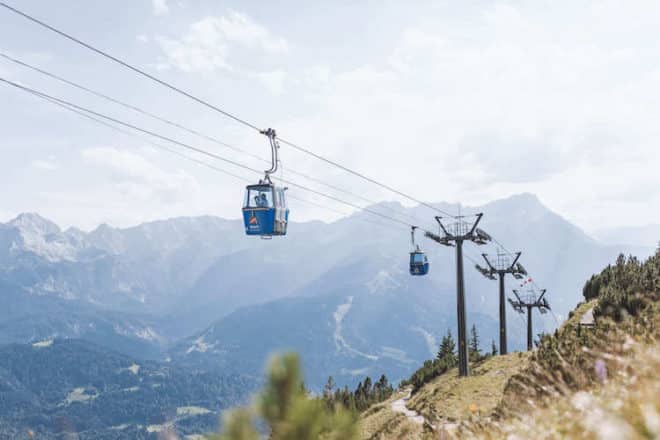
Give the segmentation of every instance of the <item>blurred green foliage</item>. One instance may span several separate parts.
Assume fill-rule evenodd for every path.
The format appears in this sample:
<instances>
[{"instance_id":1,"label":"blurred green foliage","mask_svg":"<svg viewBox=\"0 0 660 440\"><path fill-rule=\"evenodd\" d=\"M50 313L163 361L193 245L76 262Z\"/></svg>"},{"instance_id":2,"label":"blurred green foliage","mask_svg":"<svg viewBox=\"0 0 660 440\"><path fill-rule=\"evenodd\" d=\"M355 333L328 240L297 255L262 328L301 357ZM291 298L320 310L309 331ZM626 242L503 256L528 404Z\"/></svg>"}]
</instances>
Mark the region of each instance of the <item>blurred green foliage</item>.
<instances>
[{"instance_id":1,"label":"blurred green foliage","mask_svg":"<svg viewBox=\"0 0 660 440\"><path fill-rule=\"evenodd\" d=\"M257 396L253 407L237 409L226 414L222 433L209 438L215 440L257 440L260 436L257 426L264 426L272 440L349 440L357 438L357 415L338 405L329 407L324 399L309 396L303 385L299 356L290 352L273 358L269 366L266 383L263 389Z\"/></svg>"}]
</instances>

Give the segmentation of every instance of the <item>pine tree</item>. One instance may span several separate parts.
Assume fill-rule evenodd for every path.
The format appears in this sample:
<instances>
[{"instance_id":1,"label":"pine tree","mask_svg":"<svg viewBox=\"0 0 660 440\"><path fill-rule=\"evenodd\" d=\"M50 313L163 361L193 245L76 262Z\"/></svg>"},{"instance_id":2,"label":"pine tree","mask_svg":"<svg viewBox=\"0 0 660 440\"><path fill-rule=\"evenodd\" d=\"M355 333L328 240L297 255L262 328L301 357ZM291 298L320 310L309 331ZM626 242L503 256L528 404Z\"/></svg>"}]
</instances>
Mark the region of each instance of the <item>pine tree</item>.
<instances>
[{"instance_id":1,"label":"pine tree","mask_svg":"<svg viewBox=\"0 0 660 440\"><path fill-rule=\"evenodd\" d=\"M481 357L479 345L479 338L477 330L475 325L473 323L470 333L470 337L468 343L469 358L473 361L478 361Z\"/></svg>"},{"instance_id":2,"label":"pine tree","mask_svg":"<svg viewBox=\"0 0 660 440\"><path fill-rule=\"evenodd\" d=\"M448 343L447 338L447 336L443 336L441 342L438 352L436 356L436 360L441 361L444 359L446 351L446 347Z\"/></svg>"},{"instance_id":3,"label":"pine tree","mask_svg":"<svg viewBox=\"0 0 660 440\"><path fill-rule=\"evenodd\" d=\"M335 399L335 392L334 394L335 384L332 376L329 376L324 388L323 394L323 398L326 404L329 409L333 409L335 405L336 400Z\"/></svg>"},{"instance_id":4,"label":"pine tree","mask_svg":"<svg viewBox=\"0 0 660 440\"><path fill-rule=\"evenodd\" d=\"M345 386L342 392L343 397L342 401L344 402L344 407L348 409L352 412L356 412L356 407L355 394L350 392L347 386Z\"/></svg>"},{"instance_id":5,"label":"pine tree","mask_svg":"<svg viewBox=\"0 0 660 440\"><path fill-rule=\"evenodd\" d=\"M333 392L335 387L335 384L332 376L329 376L327 381L324 387L324 397L329 398L333 396Z\"/></svg>"},{"instance_id":6,"label":"pine tree","mask_svg":"<svg viewBox=\"0 0 660 440\"><path fill-rule=\"evenodd\" d=\"M491 350L491 354L492 356L496 356L498 353L498 349L496 345L494 340L492 340Z\"/></svg>"},{"instance_id":7,"label":"pine tree","mask_svg":"<svg viewBox=\"0 0 660 440\"><path fill-rule=\"evenodd\" d=\"M378 394L375 398L379 401L382 401L390 397L393 391L386 376L383 373L374 387L374 388L378 390Z\"/></svg>"},{"instance_id":8,"label":"pine tree","mask_svg":"<svg viewBox=\"0 0 660 440\"><path fill-rule=\"evenodd\" d=\"M372 382L370 377L367 377L364 382L363 385L363 394L366 400L369 401L372 393Z\"/></svg>"},{"instance_id":9,"label":"pine tree","mask_svg":"<svg viewBox=\"0 0 660 440\"><path fill-rule=\"evenodd\" d=\"M358 397L363 395L363 386L361 380L358 384L354 393L355 396Z\"/></svg>"},{"instance_id":10,"label":"pine tree","mask_svg":"<svg viewBox=\"0 0 660 440\"><path fill-rule=\"evenodd\" d=\"M454 340L450 330L448 330L447 335L443 337L441 343L439 351L436 358L439 361L444 363L447 368L450 368L456 365L457 361L455 352L456 344Z\"/></svg>"}]
</instances>

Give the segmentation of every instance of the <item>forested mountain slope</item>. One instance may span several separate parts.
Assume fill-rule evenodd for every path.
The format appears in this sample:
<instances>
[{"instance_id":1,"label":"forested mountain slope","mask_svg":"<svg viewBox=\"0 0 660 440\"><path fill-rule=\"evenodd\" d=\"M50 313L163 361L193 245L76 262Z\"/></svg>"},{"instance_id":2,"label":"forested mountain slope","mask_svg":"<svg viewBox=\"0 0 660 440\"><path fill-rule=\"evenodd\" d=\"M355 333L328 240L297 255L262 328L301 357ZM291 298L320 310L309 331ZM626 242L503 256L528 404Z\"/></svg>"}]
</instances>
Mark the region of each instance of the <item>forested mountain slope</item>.
<instances>
[{"instance_id":1,"label":"forested mountain slope","mask_svg":"<svg viewBox=\"0 0 660 440\"><path fill-rule=\"evenodd\" d=\"M81 439L115 439L156 438L161 431L168 430L182 434L201 434L217 428L219 413L222 409L245 402L250 393L257 385L254 379L237 375L223 375L220 370L213 372L194 372L168 365L134 359L79 340L48 340L28 345L13 344L0 347L0 438L25 439L56 439L69 434Z\"/></svg>"}]
</instances>

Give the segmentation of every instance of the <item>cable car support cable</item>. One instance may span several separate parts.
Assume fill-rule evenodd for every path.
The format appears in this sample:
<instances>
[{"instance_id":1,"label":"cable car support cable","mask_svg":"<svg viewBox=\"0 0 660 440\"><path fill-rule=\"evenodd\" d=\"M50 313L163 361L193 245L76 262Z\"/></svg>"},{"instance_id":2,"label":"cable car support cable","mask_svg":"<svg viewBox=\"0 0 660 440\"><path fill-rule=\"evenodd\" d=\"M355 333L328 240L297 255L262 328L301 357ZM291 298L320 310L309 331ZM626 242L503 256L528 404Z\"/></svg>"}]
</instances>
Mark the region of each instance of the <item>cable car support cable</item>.
<instances>
[{"instance_id":1,"label":"cable car support cable","mask_svg":"<svg viewBox=\"0 0 660 440\"><path fill-rule=\"evenodd\" d=\"M43 75L61 82L100 98L154 119L165 124L172 126L236 152L253 158L266 163L270 163L270 161L260 156L220 140L217 138L206 134L145 110L141 108L112 97L106 94L92 89L48 71L13 57L4 53L0 52L0 57L21 66L39 73ZM365 197L340 187L330 184L325 181L293 169L286 169L291 173L334 190L351 196L373 205L378 205L377 201ZM411 220L419 222L418 218L402 210L396 209L397 215L405 216Z\"/></svg>"},{"instance_id":2,"label":"cable car support cable","mask_svg":"<svg viewBox=\"0 0 660 440\"><path fill-rule=\"evenodd\" d=\"M248 183L253 182L249 179L209 163L184 154L177 150L158 143L132 132L123 129L82 111L47 97L37 94L32 94L37 97L94 122L129 137L133 137L145 142L157 148L161 149L191 162L201 165L218 172ZM290 199L333 212L347 217L350 213L315 202L301 197L290 195ZM380 223L369 217L358 217L358 219L381 227L392 228L398 228L388 223Z\"/></svg>"},{"instance_id":3,"label":"cable car support cable","mask_svg":"<svg viewBox=\"0 0 660 440\"><path fill-rule=\"evenodd\" d=\"M180 146L190 150L230 164L243 169L260 174L264 173L261 171L238 162L160 134L80 106L73 103L36 90L31 88L0 77L0 81L6 84L29 93L43 98L52 102L57 102L105 120L160 139ZM282 182L305 191L312 193L351 207L408 227L412 226L411 224L371 209L344 200L286 179L282 179Z\"/></svg>"},{"instance_id":4,"label":"cable car support cable","mask_svg":"<svg viewBox=\"0 0 660 440\"><path fill-rule=\"evenodd\" d=\"M30 21L96 53L118 64L196 102L262 134L263 130L254 124L202 99L129 63L75 37L5 3L0 0L0 6ZM451 217L455 216L443 210L403 192L338 163L284 138L280 138L281 143L345 171L369 182L435 211Z\"/></svg>"}]
</instances>

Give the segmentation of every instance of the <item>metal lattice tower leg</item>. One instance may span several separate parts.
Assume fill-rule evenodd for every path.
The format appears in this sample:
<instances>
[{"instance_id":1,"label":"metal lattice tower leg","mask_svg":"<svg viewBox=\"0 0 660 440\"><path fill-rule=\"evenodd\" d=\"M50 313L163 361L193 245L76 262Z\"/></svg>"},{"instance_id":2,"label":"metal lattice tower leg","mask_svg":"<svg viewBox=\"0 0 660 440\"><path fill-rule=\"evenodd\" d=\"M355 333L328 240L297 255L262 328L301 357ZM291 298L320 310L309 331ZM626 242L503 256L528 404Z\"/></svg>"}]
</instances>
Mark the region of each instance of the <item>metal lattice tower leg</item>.
<instances>
[{"instance_id":1,"label":"metal lattice tower leg","mask_svg":"<svg viewBox=\"0 0 660 440\"><path fill-rule=\"evenodd\" d=\"M499 337L500 335L499 344L499 353L503 355L508 353L507 344L506 310L505 291L505 279L504 281L505 273L499 273Z\"/></svg>"},{"instance_id":2,"label":"metal lattice tower leg","mask_svg":"<svg viewBox=\"0 0 660 440\"><path fill-rule=\"evenodd\" d=\"M463 265L462 240L456 240L457 278L457 314L458 336L458 350L459 376L469 376L467 334L466 312L465 299L464 274Z\"/></svg>"},{"instance_id":3,"label":"metal lattice tower leg","mask_svg":"<svg viewBox=\"0 0 660 440\"><path fill-rule=\"evenodd\" d=\"M531 351L533 347L533 332L532 327L533 329L532 322L532 306L527 306L527 347L528 351Z\"/></svg>"}]
</instances>

